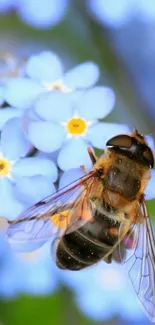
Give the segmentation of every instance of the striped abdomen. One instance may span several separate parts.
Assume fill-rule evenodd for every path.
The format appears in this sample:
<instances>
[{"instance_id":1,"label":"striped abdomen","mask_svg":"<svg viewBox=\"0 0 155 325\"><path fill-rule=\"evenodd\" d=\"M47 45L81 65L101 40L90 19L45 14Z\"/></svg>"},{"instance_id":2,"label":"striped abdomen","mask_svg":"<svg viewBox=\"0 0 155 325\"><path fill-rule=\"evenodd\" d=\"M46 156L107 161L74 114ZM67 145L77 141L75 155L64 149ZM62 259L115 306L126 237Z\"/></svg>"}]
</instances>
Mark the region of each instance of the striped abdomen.
<instances>
[{"instance_id":1,"label":"striped abdomen","mask_svg":"<svg viewBox=\"0 0 155 325\"><path fill-rule=\"evenodd\" d=\"M105 255L109 252L116 243L118 239L118 229L120 224L113 221L113 220L102 214L98 214L94 218L94 222L88 222L83 226L77 230L69 234L64 235L60 240L57 247L56 254L56 263L59 268L67 269L72 270L79 270L94 264L103 259ZM109 255L105 262L111 263L112 255Z\"/></svg>"}]
</instances>

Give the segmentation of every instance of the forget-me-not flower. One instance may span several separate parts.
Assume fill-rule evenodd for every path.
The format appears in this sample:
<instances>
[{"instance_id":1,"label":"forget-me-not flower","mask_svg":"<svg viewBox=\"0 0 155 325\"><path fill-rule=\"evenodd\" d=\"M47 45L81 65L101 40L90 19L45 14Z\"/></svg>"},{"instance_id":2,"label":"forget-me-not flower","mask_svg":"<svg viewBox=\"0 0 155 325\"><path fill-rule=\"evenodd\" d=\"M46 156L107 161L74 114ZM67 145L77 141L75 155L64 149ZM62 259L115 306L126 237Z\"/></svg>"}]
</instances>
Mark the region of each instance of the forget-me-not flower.
<instances>
[{"instance_id":1,"label":"forget-me-not flower","mask_svg":"<svg viewBox=\"0 0 155 325\"><path fill-rule=\"evenodd\" d=\"M73 291L75 295L75 300L80 310L86 315L90 318L97 321L101 321L109 319L115 316L121 317L123 319L130 319L130 321L136 320L143 321L144 317L143 311L137 301L135 293L130 283L127 279L123 267L113 262L112 264L107 264L102 261L96 265L90 267L81 271L76 272L68 271L60 271L60 275L65 284L70 287Z\"/></svg>"},{"instance_id":2,"label":"forget-me-not flower","mask_svg":"<svg viewBox=\"0 0 155 325\"><path fill-rule=\"evenodd\" d=\"M101 23L109 25L110 27L117 28L126 23L137 17L146 22L153 20L154 22L155 18L155 9L154 0L121 0L117 1L109 0L87 0L87 5L92 15L96 17Z\"/></svg>"},{"instance_id":3,"label":"forget-me-not flower","mask_svg":"<svg viewBox=\"0 0 155 325\"><path fill-rule=\"evenodd\" d=\"M57 289L58 283L56 274L51 258L51 254L50 252L51 248L49 242L42 247L30 253L15 253L15 251L11 249L10 245L5 241L3 236L4 235L0 234L0 241L1 247L0 256L1 260L0 277L1 284L0 289L0 296L7 298L12 298L20 294L42 295L51 294Z\"/></svg>"},{"instance_id":4,"label":"forget-me-not flower","mask_svg":"<svg viewBox=\"0 0 155 325\"><path fill-rule=\"evenodd\" d=\"M31 25L31 26L36 28L45 29L51 27L53 27L61 22L64 18L67 13L68 6L70 1L68 0L14 0L0 0L0 13L6 13L10 10L11 12L12 8L17 14L20 18L22 20L27 24Z\"/></svg>"},{"instance_id":5,"label":"forget-me-not flower","mask_svg":"<svg viewBox=\"0 0 155 325\"><path fill-rule=\"evenodd\" d=\"M11 119L17 117L17 118L21 118L23 116L24 112L24 110L13 107L7 106L3 108L2 106L0 109L0 130L1 132L6 122Z\"/></svg>"},{"instance_id":6,"label":"forget-me-not flower","mask_svg":"<svg viewBox=\"0 0 155 325\"><path fill-rule=\"evenodd\" d=\"M0 53L0 106L2 106L5 100L4 95L4 85L7 79L11 77L15 77L21 74L21 68L19 63L17 59L11 54L7 52L5 53Z\"/></svg>"},{"instance_id":7,"label":"forget-me-not flower","mask_svg":"<svg viewBox=\"0 0 155 325\"><path fill-rule=\"evenodd\" d=\"M12 77L23 76L24 74L24 63L22 60L18 59L10 53L1 53L0 56L0 131L1 131L6 122L10 119L14 117L21 117L23 114L23 110L8 106L5 102L5 85L8 79Z\"/></svg>"},{"instance_id":8,"label":"forget-me-not flower","mask_svg":"<svg viewBox=\"0 0 155 325\"><path fill-rule=\"evenodd\" d=\"M53 162L45 158L29 157L24 157L29 153L32 148L29 142L22 131L19 119L15 118L7 122L1 133L0 156L0 216L13 220L16 217L27 207L35 203L44 197L52 193L55 189L53 183L57 178L57 170Z\"/></svg>"},{"instance_id":9,"label":"forget-me-not flower","mask_svg":"<svg viewBox=\"0 0 155 325\"><path fill-rule=\"evenodd\" d=\"M42 247L32 252L26 253L19 253L15 252L5 238L5 233L8 226L6 219L0 217L0 258L1 262L0 273L0 280L1 284L0 289L0 296L9 299L21 294L41 295L52 294L57 289L58 283L56 268L54 268L51 257L51 245L49 242Z\"/></svg>"},{"instance_id":10,"label":"forget-me-not flower","mask_svg":"<svg viewBox=\"0 0 155 325\"><path fill-rule=\"evenodd\" d=\"M4 89L2 85L0 85L0 108L4 103Z\"/></svg>"},{"instance_id":11,"label":"forget-me-not flower","mask_svg":"<svg viewBox=\"0 0 155 325\"><path fill-rule=\"evenodd\" d=\"M3 12L4 14L8 12L13 6L14 2L14 0L0 0L0 11L1 15Z\"/></svg>"},{"instance_id":12,"label":"forget-me-not flower","mask_svg":"<svg viewBox=\"0 0 155 325\"><path fill-rule=\"evenodd\" d=\"M65 93L70 92L78 88L87 88L93 86L99 78L99 70L96 64L92 62L86 62L77 66L66 73L63 72L63 68L62 63L58 56L52 52L47 51L39 53L41 54L31 56L28 61L25 67L25 72L27 77L23 78L13 78L7 82L5 93L5 100L12 106L23 108L31 108L32 106L41 94L47 93L54 91Z\"/></svg>"},{"instance_id":13,"label":"forget-me-not flower","mask_svg":"<svg viewBox=\"0 0 155 325\"><path fill-rule=\"evenodd\" d=\"M20 0L16 0L16 9L17 13L22 20L26 23L36 28L44 29L47 28L52 27L58 24L63 20L68 8L69 0Z\"/></svg>"},{"instance_id":14,"label":"forget-me-not flower","mask_svg":"<svg viewBox=\"0 0 155 325\"><path fill-rule=\"evenodd\" d=\"M114 135L118 133L125 133L129 131L128 126L114 123L99 122L98 119L102 117L103 118L111 112L113 108L115 99L113 91L109 88L101 86L97 86L86 91L65 94L55 92L44 95L37 101L33 108L34 111L41 120L30 119L27 128L27 133L28 137L35 147L40 150L46 152L52 152L60 149L58 156L58 165L62 170L66 170L78 167L83 164L87 167L91 167L91 162L87 150L88 146L92 146L103 149L107 140Z\"/></svg>"}]
</instances>

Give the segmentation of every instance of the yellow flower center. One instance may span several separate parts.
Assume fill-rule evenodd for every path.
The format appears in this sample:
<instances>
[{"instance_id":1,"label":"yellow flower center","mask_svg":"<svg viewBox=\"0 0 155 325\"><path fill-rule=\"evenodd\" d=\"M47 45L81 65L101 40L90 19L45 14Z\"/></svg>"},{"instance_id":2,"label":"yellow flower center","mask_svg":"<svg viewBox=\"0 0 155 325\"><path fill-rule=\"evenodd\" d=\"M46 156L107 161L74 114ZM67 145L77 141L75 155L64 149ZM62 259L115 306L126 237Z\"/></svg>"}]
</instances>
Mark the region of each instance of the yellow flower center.
<instances>
[{"instance_id":1,"label":"yellow flower center","mask_svg":"<svg viewBox=\"0 0 155 325\"><path fill-rule=\"evenodd\" d=\"M71 91L71 89L69 88L64 84L63 83L61 80L58 80L52 83L44 82L44 84L45 88L49 91L55 91L53 90L57 91L60 91L66 93Z\"/></svg>"},{"instance_id":2,"label":"yellow flower center","mask_svg":"<svg viewBox=\"0 0 155 325\"><path fill-rule=\"evenodd\" d=\"M70 120L69 120L67 124L67 129L70 134L74 135L78 135L82 134L86 131L87 125L85 121L86 120L84 120L80 118L74 118Z\"/></svg>"},{"instance_id":3,"label":"yellow flower center","mask_svg":"<svg viewBox=\"0 0 155 325\"><path fill-rule=\"evenodd\" d=\"M11 170L11 163L7 160L3 158L0 158L0 177L3 177L8 176Z\"/></svg>"},{"instance_id":4,"label":"yellow flower center","mask_svg":"<svg viewBox=\"0 0 155 325\"><path fill-rule=\"evenodd\" d=\"M61 212L57 214L56 213L53 217L52 215L52 223L55 225L59 228L65 228L69 225L70 221L70 215L69 210L66 210Z\"/></svg>"}]
</instances>

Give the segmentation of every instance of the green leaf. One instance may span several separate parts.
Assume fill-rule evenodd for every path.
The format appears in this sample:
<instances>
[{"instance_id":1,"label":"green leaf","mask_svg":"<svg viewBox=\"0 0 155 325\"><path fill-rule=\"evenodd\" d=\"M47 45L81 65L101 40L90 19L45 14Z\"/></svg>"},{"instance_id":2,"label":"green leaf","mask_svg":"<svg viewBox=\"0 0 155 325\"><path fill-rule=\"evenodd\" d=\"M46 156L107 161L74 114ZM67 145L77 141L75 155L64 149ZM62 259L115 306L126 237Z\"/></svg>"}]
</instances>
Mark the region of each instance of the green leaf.
<instances>
[{"instance_id":1,"label":"green leaf","mask_svg":"<svg viewBox=\"0 0 155 325\"><path fill-rule=\"evenodd\" d=\"M0 322L6 325L31 325L35 324L40 325L96 325L102 324L107 325L112 325L116 324L116 319L114 318L106 322L96 322L87 318L79 311L74 302L73 294L65 288L63 288L55 294L47 296L21 296L13 300L5 301L0 301Z\"/></svg>"}]
</instances>

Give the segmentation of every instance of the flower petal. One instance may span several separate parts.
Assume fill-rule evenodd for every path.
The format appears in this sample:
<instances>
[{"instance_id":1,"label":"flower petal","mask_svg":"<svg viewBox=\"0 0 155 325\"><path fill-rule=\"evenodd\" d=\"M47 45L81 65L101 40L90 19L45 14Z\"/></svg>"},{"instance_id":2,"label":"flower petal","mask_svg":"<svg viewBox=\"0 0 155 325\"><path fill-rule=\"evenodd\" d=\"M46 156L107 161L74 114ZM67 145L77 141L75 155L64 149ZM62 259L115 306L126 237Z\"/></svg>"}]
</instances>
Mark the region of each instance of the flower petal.
<instances>
[{"instance_id":1,"label":"flower petal","mask_svg":"<svg viewBox=\"0 0 155 325\"><path fill-rule=\"evenodd\" d=\"M33 79L40 82L51 82L56 80L59 79L62 74L62 66L61 62L59 58L55 53L47 51L48 52L44 51L37 55L31 56L27 63L26 70L27 75Z\"/></svg>"},{"instance_id":2,"label":"flower petal","mask_svg":"<svg viewBox=\"0 0 155 325\"><path fill-rule=\"evenodd\" d=\"M45 158L50 160L51 162L51 160L56 164L57 164L57 160L59 152L59 150L57 150L51 153L46 153L38 150L35 155L35 157L41 158Z\"/></svg>"},{"instance_id":3,"label":"flower petal","mask_svg":"<svg viewBox=\"0 0 155 325\"><path fill-rule=\"evenodd\" d=\"M152 23L154 21L155 17L155 10L154 1L152 0L149 1L149 4L147 0L141 0L143 1L139 1L138 4L140 6L137 6L139 10L138 14L140 13L142 21L144 21L146 23L150 23L152 19Z\"/></svg>"},{"instance_id":4,"label":"flower petal","mask_svg":"<svg viewBox=\"0 0 155 325\"><path fill-rule=\"evenodd\" d=\"M58 122L62 121L64 122L71 118L73 111L73 106L71 102L71 98L69 94L65 94L56 92L50 92L52 93L48 93L44 94L38 99L34 108L35 112L42 118L47 120L58 121Z\"/></svg>"},{"instance_id":5,"label":"flower petal","mask_svg":"<svg viewBox=\"0 0 155 325\"><path fill-rule=\"evenodd\" d=\"M60 189L77 180L83 176L84 176L84 173L82 169L78 168L73 168L75 169L72 169L68 171L64 172L60 178L59 183L59 187Z\"/></svg>"},{"instance_id":6,"label":"flower petal","mask_svg":"<svg viewBox=\"0 0 155 325\"><path fill-rule=\"evenodd\" d=\"M146 135L145 138L148 144L154 153L155 149L155 146L153 137L149 135Z\"/></svg>"},{"instance_id":7,"label":"flower petal","mask_svg":"<svg viewBox=\"0 0 155 325\"><path fill-rule=\"evenodd\" d=\"M130 19L130 12L132 8L132 1L129 1L123 0L115 2L110 0L111 1L95 0L97 1L91 0L87 0L87 4L89 9L93 16L103 24L106 24L112 27L116 28L122 25Z\"/></svg>"},{"instance_id":8,"label":"flower petal","mask_svg":"<svg viewBox=\"0 0 155 325\"><path fill-rule=\"evenodd\" d=\"M1 133L1 142L2 152L4 156L5 157L12 160L16 160L20 158L21 157L23 157L31 150L32 146L29 141L26 137L21 127L20 122L21 124L20 119L17 118L13 118L6 123Z\"/></svg>"},{"instance_id":9,"label":"flower petal","mask_svg":"<svg viewBox=\"0 0 155 325\"><path fill-rule=\"evenodd\" d=\"M24 176L29 177L37 175L40 175L50 177L51 181L55 182L57 178L58 174L57 169L54 163L48 159L44 158L30 157L29 158L25 158L21 159L13 166L13 170L12 173L16 178L16 176L19 177Z\"/></svg>"},{"instance_id":10,"label":"flower petal","mask_svg":"<svg viewBox=\"0 0 155 325\"><path fill-rule=\"evenodd\" d=\"M36 203L51 194L55 192L55 188L53 184L51 179L44 176L38 175L31 177L21 177L19 181L16 184L14 189L16 198L22 203L27 205L30 206Z\"/></svg>"},{"instance_id":11,"label":"flower petal","mask_svg":"<svg viewBox=\"0 0 155 325\"><path fill-rule=\"evenodd\" d=\"M4 12L2 13L6 12L5 13L10 9L11 9L11 8L13 4L12 0L1 0L0 3L0 12Z\"/></svg>"},{"instance_id":12,"label":"flower petal","mask_svg":"<svg viewBox=\"0 0 155 325\"><path fill-rule=\"evenodd\" d=\"M49 122L40 121L38 122L31 122L28 127L28 136L30 140L34 145L34 146L40 150L48 153L49 152L55 151L61 147L63 143L65 135L65 129L60 125Z\"/></svg>"},{"instance_id":13,"label":"flower petal","mask_svg":"<svg viewBox=\"0 0 155 325\"><path fill-rule=\"evenodd\" d=\"M13 118L16 117L21 117L23 113L22 110L16 109L17 108L8 107L4 109L0 109L0 131L2 130L5 124L8 120Z\"/></svg>"},{"instance_id":14,"label":"flower petal","mask_svg":"<svg viewBox=\"0 0 155 325\"><path fill-rule=\"evenodd\" d=\"M2 86L0 86L0 107L4 102L4 87Z\"/></svg>"},{"instance_id":15,"label":"flower petal","mask_svg":"<svg viewBox=\"0 0 155 325\"><path fill-rule=\"evenodd\" d=\"M90 158L87 151L88 145L87 141L86 143L82 138L74 138L70 140L62 147L58 156L58 163L59 167L63 170L68 170L68 169L80 167L82 165L83 165L87 168L90 169L92 165Z\"/></svg>"},{"instance_id":16,"label":"flower petal","mask_svg":"<svg viewBox=\"0 0 155 325\"><path fill-rule=\"evenodd\" d=\"M83 292L77 292L75 299L77 305L81 312L83 313L92 320L104 323L104 320L110 319L112 316L113 310L111 311L110 305L111 305L109 301L106 299L102 299L103 295L104 295L104 291L100 292L99 290L94 290L93 293L90 289L89 291Z\"/></svg>"},{"instance_id":17,"label":"flower petal","mask_svg":"<svg viewBox=\"0 0 155 325\"><path fill-rule=\"evenodd\" d=\"M36 99L44 90L42 86L34 81L30 79L22 78L11 78L6 84L4 97L7 103L18 108L23 108L23 109L31 107L33 103Z\"/></svg>"},{"instance_id":18,"label":"flower petal","mask_svg":"<svg viewBox=\"0 0 155 325\"><path fill-rule=\"evenodd\" d=\"M20 3L18 11L21 18L27 23L37 28L47 28L51 26L53 26L59 23L63 18L65 14L67 8L68 0L59 0L55 1L47 0L20 0Z\"/></svg>"},{"instance_id":19,"label":"flower petal","mask_svg":"<svg viewBox=\"0 0 155 325\"><path fill-rule=\"evenodd\" d=\"M52 268L51 255L51 245L48 241L42 248L37 250L34 254L20 254L19 256L20 262L22 259L22 265L24 266L25 276L23 283L22 281L22 286L21 291L27 293L31 295L44 295L51 294L57 287L57 278L55 272Z\"/></svg>"},{"instance_id":20,"label":"flower petal","mask_svg":"<svg viewBox=\"0 0 155 325\"><path fill-rule=\"evenodd\" d=\"M17 201L14 194L14 188L11 182L6 178L0 178L0 216L10 220L14 220L19 214L25 210L25 205Z\"/></svg>"},{"instance_id":21,"label":"flower petal","mask_svg":"<svg viewBox=\"0 0 155 325\"><path fill-rule=\"evenodd\" d=\"M79 65L78 65L67 73L65 75L63 79L63 81L68 87L72 89L81 88L87 88L93 86L97 81L99 77L99 69L97 65L95 63L91 62L86 62Z\"/></svg>"},{"instance_id":22,"label":"flower petal","mask_svg":"<svg viewBox=\"0 0 155 325\"><path fill-rule=\"evenodd\" d=\"M78 110L79 114L79 115L87 120L94 120L106 117L112 110L114 106L115 101L115 97L114 92L110 88L102 86L98 86L84 92L76 108Z\"/></svg>"},{"instance_id":23,"label":"flower petal","mask_svg":"<svg viewBox=\"0 0 155 325\"><path fill-rule=\"evenodd\" d=\"M113 123L101 122L103 123L98 123L89 127L88 131L86 135L86 139L91 142L92 145L97 148L104 149L106 145L106 142L112 137L118 134L125 134L130 132L130 130L127 125L121 124Z\"/></svg>"},{"instance_id":24,"label":"flower petal","mask_svg":"<svg viewBox=\"0 0 155 325\"><path fill-rule=\"evenodd\" d=\"M151 200L155 198L155 170L153 170L155 169L151 170L151 177L149 181L145 190L146 201L147 200Z\"/></svg>"}]
</instances>

